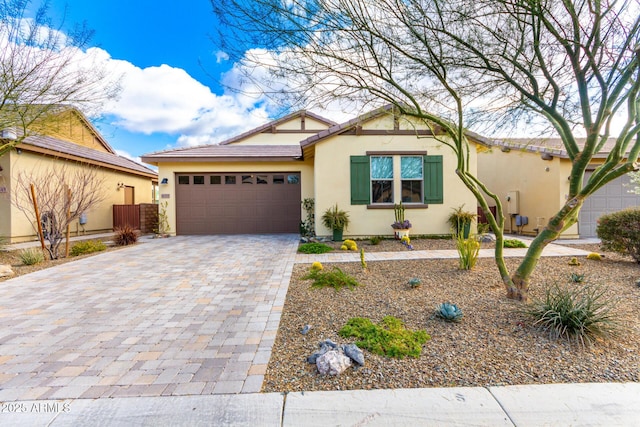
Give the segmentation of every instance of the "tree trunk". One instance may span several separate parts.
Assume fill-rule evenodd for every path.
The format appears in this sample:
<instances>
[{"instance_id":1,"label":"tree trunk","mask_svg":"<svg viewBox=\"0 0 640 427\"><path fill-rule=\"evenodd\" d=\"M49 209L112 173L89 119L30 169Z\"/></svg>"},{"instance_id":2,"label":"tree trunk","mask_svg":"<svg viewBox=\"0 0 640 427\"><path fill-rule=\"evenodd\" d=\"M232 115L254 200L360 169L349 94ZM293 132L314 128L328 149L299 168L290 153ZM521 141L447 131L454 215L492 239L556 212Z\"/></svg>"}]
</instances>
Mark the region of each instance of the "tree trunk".
<instances>
[{"instance_id":1,"label":"tree trunk","mask_svg":"<svg viewBox=\"0 0 640 427\"><path fill-rule=\"evenodd\" d=\"M508 288L508 298L524 302L528 302L528 293L530 282L530 277L534 270L540 258L545 247L559 237L561 233L572 225L576 223L579 210L583 203L583 198L574 198L567 202L563 208L551 219L545 228L531 243L524 258L511 278L514 287Z\"/></svg>"}]
</instances>

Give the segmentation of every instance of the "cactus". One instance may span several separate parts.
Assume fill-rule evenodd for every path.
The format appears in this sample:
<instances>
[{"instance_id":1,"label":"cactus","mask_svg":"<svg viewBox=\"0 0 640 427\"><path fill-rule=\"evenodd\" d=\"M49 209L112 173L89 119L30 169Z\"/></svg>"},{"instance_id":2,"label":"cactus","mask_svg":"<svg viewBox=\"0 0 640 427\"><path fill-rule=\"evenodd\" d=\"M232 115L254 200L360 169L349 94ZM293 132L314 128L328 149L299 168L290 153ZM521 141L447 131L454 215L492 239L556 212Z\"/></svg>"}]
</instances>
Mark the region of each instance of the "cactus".
<instances>
[{"instance_id":1,"label":"cactus","mask_svg":"<svg viewBox=\"0 0 640 427\"><path fill-rule=\"evenodd\" d=\"M602 261L602 255L598 253L592 252L593 253L589 253L586 258L590 260Z\"/></svg>"},{"instance_id":2,"label":"cactus","mask_svg":"<svg viewBox=\"0 0 640 427\"><path fill-rule=\"evenodd\" d=\"M319 271L323 270L323 265L319 262L317 261L312 263L311 268L312 271Z\"/></svg>"},{"instance_id":3,"label":"cactus","mask_svg":"<svg viewBox=\"0 0 640 427\"><path fill-rule=\"evenodd\" d=\"M436 311L436 315L441 318L448 322L458 322L462 319L463 315L462 310L455 305L450 303L451 302L447 302L439 305Z\"/></svg>"},{"instance_id":4,"label":"cactus","mask_svg":"<svg viewBox=\"0 0 640 427\"><path fill-rule=\"evenodd\" d=\"M360 257L361 265L363 270L367 270L367 264L365 260L365 253L364 248L361 248L360 251Z\"/></svg>"},{"instance_id":5,"label":"cactus","mask_svg":"<svg viewBox=\"0 0 640 427\"><path fill-rule=\"evenodd\" d=\"M579 266L582 264L578 261L577 257L572 257L568 263L569 266Z\"/></svg>"}]
</instances>

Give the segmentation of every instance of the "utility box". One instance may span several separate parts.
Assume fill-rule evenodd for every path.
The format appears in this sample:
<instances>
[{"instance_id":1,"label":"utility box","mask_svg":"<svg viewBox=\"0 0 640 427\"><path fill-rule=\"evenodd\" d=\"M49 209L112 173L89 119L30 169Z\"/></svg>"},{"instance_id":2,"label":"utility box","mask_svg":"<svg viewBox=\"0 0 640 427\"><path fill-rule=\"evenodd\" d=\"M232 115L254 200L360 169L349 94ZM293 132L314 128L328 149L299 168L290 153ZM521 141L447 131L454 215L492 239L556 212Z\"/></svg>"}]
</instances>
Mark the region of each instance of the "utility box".
<instances>
[{"instance_id":1,"label":"utility box","mask_svg":"<svg viewBox=\"0 0 640 427\"><path fill-rule=\"evenodd\" d=\"M513 191L509 191L506 198L507 202L507 212L508 214L512 214L514 215L519 214L519 193L518 189Z\"/></svg>"}]
</instances>

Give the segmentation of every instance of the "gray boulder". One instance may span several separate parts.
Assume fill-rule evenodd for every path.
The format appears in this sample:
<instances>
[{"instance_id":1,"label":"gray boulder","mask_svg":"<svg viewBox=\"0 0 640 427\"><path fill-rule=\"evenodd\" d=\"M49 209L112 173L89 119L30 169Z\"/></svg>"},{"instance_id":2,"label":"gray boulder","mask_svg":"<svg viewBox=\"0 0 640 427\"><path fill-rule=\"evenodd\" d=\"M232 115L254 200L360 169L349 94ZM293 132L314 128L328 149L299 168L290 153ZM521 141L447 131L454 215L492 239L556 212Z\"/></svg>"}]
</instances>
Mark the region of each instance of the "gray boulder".
<instances>
[{"instance_id":1,"label":"gray boulder","mask_svg":"<svg viewBox=\"0 0 640 427\"><path fill-rule=\"evenodd\" d=\"M329 351L337 348L337 344L328 338L327 340L323 341L318 344L319 350L311 355L312 356L307 357L307 362L311 364L316 363L317 359L322 355Z\"/></svg>"},{"instance_id":2,"label":"gray boulder","mask_svg":"<svg viewBox=\"0 0 640 427\"><path fill-rule=\"evenodd\" d=\"M350 358L338 350L330 350L317 358L316 365L319 373L323 375L338 375L351 366L352 363Z\"/></svg>"},{"instance_id":3,"label":"gray boulder","mask_svg":"<svg viewBox=\"0 0 640 427\"><path fill-rule=\"evenodd\" d=\"M363 352L357 345L353 344L346 344L341 346L342 349L345 355L347 356L357 364L361 366L365 366L365 361Z\"/></svg>"}]
</instances>

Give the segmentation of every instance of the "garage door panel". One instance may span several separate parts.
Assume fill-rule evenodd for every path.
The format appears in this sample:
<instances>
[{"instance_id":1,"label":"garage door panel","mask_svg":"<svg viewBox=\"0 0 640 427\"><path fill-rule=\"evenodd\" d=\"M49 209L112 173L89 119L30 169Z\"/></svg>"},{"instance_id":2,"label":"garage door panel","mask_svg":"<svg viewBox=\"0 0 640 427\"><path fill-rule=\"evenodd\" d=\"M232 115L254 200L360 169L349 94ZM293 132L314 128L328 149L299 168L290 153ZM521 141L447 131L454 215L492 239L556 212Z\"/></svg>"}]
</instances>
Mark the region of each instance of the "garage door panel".
<instances>
[{"instance_id":1,"label":"garage door panel","mask_svg":"<svg viewBox=\"0 0 640 427\"><path fill-rule=\"evenodd\" d=\"M295 233L299 232L301 191L300 173L256 173L246 172L225 174L209 173L177 174L176 182L185 182L186 178L178 179L179 175L188 176L188 184L178 184L176 190L177 234L233 234L256 233ZM194 182L204 182L195 186Z\"/></svg>"},{"instance_id":2,"label":"garage door panel","mask_svg":"<svg viewBox=\"0 0 640 427\"><path fill-rule=\"evenodd\" d=\"M608 183L596 192L585 201L579 215L579 229L580 237L597 237L596 230L598 219L604 214L615 212L630 207L636 207L640 206L640 196L628 192L630 185L629 177L625 175L613 181ZM593 172L588 172L585 175L585 184Z\"/></svg>"}]
</instances>

